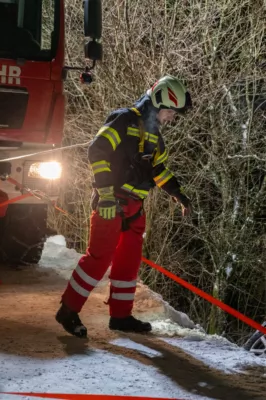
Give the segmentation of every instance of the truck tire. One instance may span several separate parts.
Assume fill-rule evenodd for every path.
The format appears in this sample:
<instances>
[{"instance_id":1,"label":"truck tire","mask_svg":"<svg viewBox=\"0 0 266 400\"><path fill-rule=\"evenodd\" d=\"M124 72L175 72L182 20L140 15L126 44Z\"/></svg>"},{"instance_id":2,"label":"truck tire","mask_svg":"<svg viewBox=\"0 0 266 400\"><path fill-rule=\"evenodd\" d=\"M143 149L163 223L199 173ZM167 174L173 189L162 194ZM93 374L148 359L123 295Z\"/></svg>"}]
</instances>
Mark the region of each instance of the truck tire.
<instances>
[{"instance_id":1,"label":"truck tire","mask_svg":"<svg viewBox=\"0 0 266 400\"><path fill-rule=\"evenodd\" d=\"M48 232L47 223L47 204L10 204L5 217L0 219L0 260L12 265L35 264L40 260L44 244Z\"/></svg>"}]
</instances>

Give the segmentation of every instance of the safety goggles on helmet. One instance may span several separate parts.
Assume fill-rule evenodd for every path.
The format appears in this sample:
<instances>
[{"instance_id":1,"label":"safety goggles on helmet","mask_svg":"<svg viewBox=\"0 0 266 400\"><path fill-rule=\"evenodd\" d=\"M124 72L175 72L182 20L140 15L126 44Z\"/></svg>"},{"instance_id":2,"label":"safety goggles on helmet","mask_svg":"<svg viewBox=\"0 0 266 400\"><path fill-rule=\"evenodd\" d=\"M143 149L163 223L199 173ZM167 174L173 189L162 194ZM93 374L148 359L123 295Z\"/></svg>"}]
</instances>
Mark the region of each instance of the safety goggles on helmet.
<instances>
[{"instance_id":1,"label":"safety goggles on helmet","mask_svg":"<svg viewBox=\"0 0 266 400\"><path fill-rule=\"evenodd\" d=\"M168 75L158 80L147 92L151 99L153 106L158 109L171 109L179 113L185 113L188 109L192 107L192 102L190 94L186 89L182 82L176 78L172 76Z\"/></svg>"}]
</instances>

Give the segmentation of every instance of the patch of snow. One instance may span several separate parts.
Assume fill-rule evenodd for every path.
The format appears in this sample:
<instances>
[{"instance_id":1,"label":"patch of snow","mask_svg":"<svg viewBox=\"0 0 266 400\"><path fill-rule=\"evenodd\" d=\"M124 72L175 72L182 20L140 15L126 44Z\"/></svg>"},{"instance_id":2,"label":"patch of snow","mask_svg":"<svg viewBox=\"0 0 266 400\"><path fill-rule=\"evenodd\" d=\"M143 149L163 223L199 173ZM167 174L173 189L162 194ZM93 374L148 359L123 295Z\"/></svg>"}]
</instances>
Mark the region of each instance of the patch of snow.
<instances>
[{"instance_id":1,"label":"patch of snow","mask_svg":"<svg viewBox=\"0 0 266 400\"><path fill-rule=\"evenodd\" d=\"M162 299L163 302L165 307L165 316L170 319L177 324L181 325L180 326L192 329L194 328L203 329L197 325L190 319L188 315L180 311L175 310L172 306L168 305L170 304L168 303Z\"/></svg>"},{"instance_id":2,"label":"patch of snow","mask_svg":"<svg viewBox=\"0 0 266 400\"><path fill-rule=\"evenodd\" d=\"M249 119L245 122L247 123L241 124L242 132L242 141L244 149L246 149L247 145L248 130L249 124Z\"/></svg>"},{"instance_id":3,"label":"patch of snow","mask_svg":"<svg viewBox=\"0 0 266 400\"><path fill-rule=\"evenodd\" d=\"M254 221L252 217L247 217L246 220L247 223L253 223Z\"/></svg>"},{"instance_id":4,"label":"patch of snow","mask_svg":"<svg viewBox=\"0 0 266 400\"><path fill-rule=\"evenodd\" d=\"M235 221L236 217L237 219L238 211L240 206L239 202L239 198L237 195L234 199L234 204L232 216L232 220Z\"/></svg>"},{"instance_id":5,"label":"patch of snow","mask_svg":"<svg viewBox=\"0 0 266 400\"><path fill-rule=\"evenodd\" d=\"M147 366L137 361L127 357L110 353L106 351L92 349L81 355L68 356L64 358L49 360L41 360L24 357L12 356L4 354L0 354L1 359L0 370L1 381L0 386L0 391L11 392L75 393L86 394L90 393L97 394L135 396L180 398L186 400L211 400L209 398L187 392L169 378L158 372L156 368L152 366ZM1 400L33 400L29 397L3 395L1 394Z\"/></svg>"},{"instance_id":6,"label":"patch of snow","mask_svg":"<svg viewBox=\"0 0 266 400\"><path fill-rule=\"evenodd\" d=\"M224 92L228 99L229 104L231 108L232 115L236 117L237 115L238 110L237 109L235 105L234 104L233 98L231 93L230 89L227 88L226 85L223 85L223 88Z\"/></svg>"},{"instance_id":7,"label":"patch of snow","mask_svg":"<svg viewBox=\"0 0 266 400\"><path fill-rule=\"evenodd\" d=\"M57 235L49 237L48 237L46 241L46 245L48 243L52 243L66 247L66 241L64 236L62 235Z\"/></svg>"},{"instance_id":8,"label":"patch of snow","mask_svg":"<svg viewBox=\"0 0 266 400\"><path fill-rule=\"evenodd\" d=\"M205 335L200 343L192 341L188 334L188 336L181 339L173 338L162 338L160 339L174 346L178 347L188 354L200 360L205 364L211 367L222 371L227 374L234 373L243 373L243 369L247 366L261 366L266 367L266 359L259 357L257 357L223 337L216 335Z\"/></svg>"},{"instance_id":9,"label":"patch of snow","mask_svg":"<svg viewBox=\"0 0 266 400\"><path fill-rule=\"evenodd\" d=\"M182 327L186 328L195 329L193 328L204 330L197 325L190 319L188 315L175 309L167 302L163 298L160 294L154 292L146 286L144 291L143 289L143 296L146 296L150 300L156 302L161 305L160 310L158 310L154 313L148 313L148 317L150 322L154 322L156 325L157 320L164 321L169 327L169 333L173 330L169 324L172 320L173 326L178 328ZM144 288L143 282L140 282L139 286Z\"/></svg>"},{"instance_id":10,"label":"patch of snow","mask_svg":"<svg viewBox=\"0 0 266 400\"><path fill-rule=\"evenodd\" d=\"M118 346L123 347L130 349L136 350L141 353L151 358L157 357L163 355L161 353L155 350L148 348L148 347L141 344L135 342L130 339L124 338L119 338L112 341L110 341L110 343Z\"/></svg>"},{"instance_id":11,"label":"patch of snow","mask_svg":"<svg viewBox=\"0 0 266 400\"><path fill-rule=\"evenodd\" d=\"M228 263L225 269L226 274L227 278L229 278L233 269L232 267L232 263Z\"/></svg>"},{"instance_id":12,"label":"patch of snow","mask_svg":"<svg viewBox=\"0 0 266 400\"><path fill-rule=\"evenodd\" d=\"M65 238L61 235L57 235L48 238L44 244L44 246L41 258L39 262L39 266L45 268L51 268L57 273L65 279L69 279L80 258L82 257L82 254L77 253L74 249L70 249L66 247L66 243Z\"/></svg>"},{"instance_id":13,"label":"patch of snow","mask_svg":"<svg viewBox=\"0 0 266 400\"><path fill-rule=\"evenodd\" d=\"M152 332L156 335L163 335L172 337L177 336L183 337L186 336L191 338L191 340L199 341L204 339L205 335L204 331L203 331L195 326L194 327L195 329L188 328L180 325L179 324L174 322L170 319L165 319L161 320L157 320L151 321L152 327Z\"/></svg>"}]
</instances>

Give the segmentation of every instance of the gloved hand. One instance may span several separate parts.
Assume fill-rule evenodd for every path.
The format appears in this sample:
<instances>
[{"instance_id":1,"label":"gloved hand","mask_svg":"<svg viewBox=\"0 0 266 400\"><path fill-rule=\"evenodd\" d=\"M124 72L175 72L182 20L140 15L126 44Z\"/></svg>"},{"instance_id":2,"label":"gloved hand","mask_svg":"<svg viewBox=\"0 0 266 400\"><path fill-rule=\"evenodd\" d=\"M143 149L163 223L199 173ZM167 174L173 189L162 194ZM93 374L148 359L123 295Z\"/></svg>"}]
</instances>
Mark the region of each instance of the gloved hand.
<instances>
[{"instance_id":1,"label":"gloved hand","mask_svg":"<svg viewBox=\"0 0 266 400\"><path fill-rule=\"evenodd\" d=\"M117 207L116 200L114 196L113 189L113 187L106 187L108 188L104 188L98 189L99 195L99 199L98 203L97 210L99 214L103 219L108 220L114 219L116 217Z\"/></svg>"},{"instance_id":2,"label":"gloved hand","mask_svg":"<svg viewBox=\"0 0 266 400\"><path fill-rule=\"evenodd\" d=\"M176 202L181 204L182 210L182 215L183 217L188 216L192 214L192 206L189 198L184 195L185 194L180 193L178 197L173 197L173 200Z\"/></svg>"},{"instance_id":3,"label":"gloved hand","mask_svg":"<svg viewBox=\"0 0 266 400\"><path fill-rule=\"evenodd\" d=\"M183 204L181 204L182 210L182 215L183 217L188 216L192 214L192 206L190 202L186 204L188 205L184 206Z\"/></svg>"}]
</instances>

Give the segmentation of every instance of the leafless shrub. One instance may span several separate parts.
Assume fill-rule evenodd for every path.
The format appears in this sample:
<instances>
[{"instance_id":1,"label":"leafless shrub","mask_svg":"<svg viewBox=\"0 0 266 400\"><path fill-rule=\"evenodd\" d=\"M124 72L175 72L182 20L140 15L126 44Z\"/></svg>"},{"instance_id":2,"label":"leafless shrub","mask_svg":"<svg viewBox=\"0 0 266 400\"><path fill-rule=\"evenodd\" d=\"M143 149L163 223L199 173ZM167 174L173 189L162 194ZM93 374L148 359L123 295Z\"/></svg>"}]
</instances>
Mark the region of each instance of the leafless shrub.
<instances>
[{"instance_id":1,"label":"leafless shrub","mask_svg":"<svg viewBox=\"0 0 266 400\"><path fill-rule=\"evenodd\" d=\"M66 86L68 105L65 144L81 143L92 139L110 110L118 107L129 106L159 77L169 72L185 80L193 97L194 110L186 119L180 118L175 125L165 128L163 133L169 149L169 166L183 184L194 205L193 218L182 220L179 210L164 193L155 188L146 202L147 226L144 254L185 279L261 323L265 318L266 299L265 248L266 239L265 224L266 209L265 196L265 132L266 86L264 80L266 60L265 24L261 14L266 11L263 1L214 0L210 2L195 0L186 1L156 0L128 1L110 0L103 5L103 34L104 60L96 69L94 83L89 87L83 88L74 74L70 74ZM68 151L65 155L66 188L63 198L71 214L70 220L61 215L55 222L71 244L81 251L86 249L89 226L91 186L93 178L87 163L86 147ZM188 313L192 319L202 324L211 332L224 332L230 338L241 343L249 332L248 328L154 271L143 268L142 275L152 288L160 292L175 306ZM67 33L66 60L73 65L82 64L83 56L82 8L79 1L69 0L66 5Z\"/></svg>"}]
</instances>

